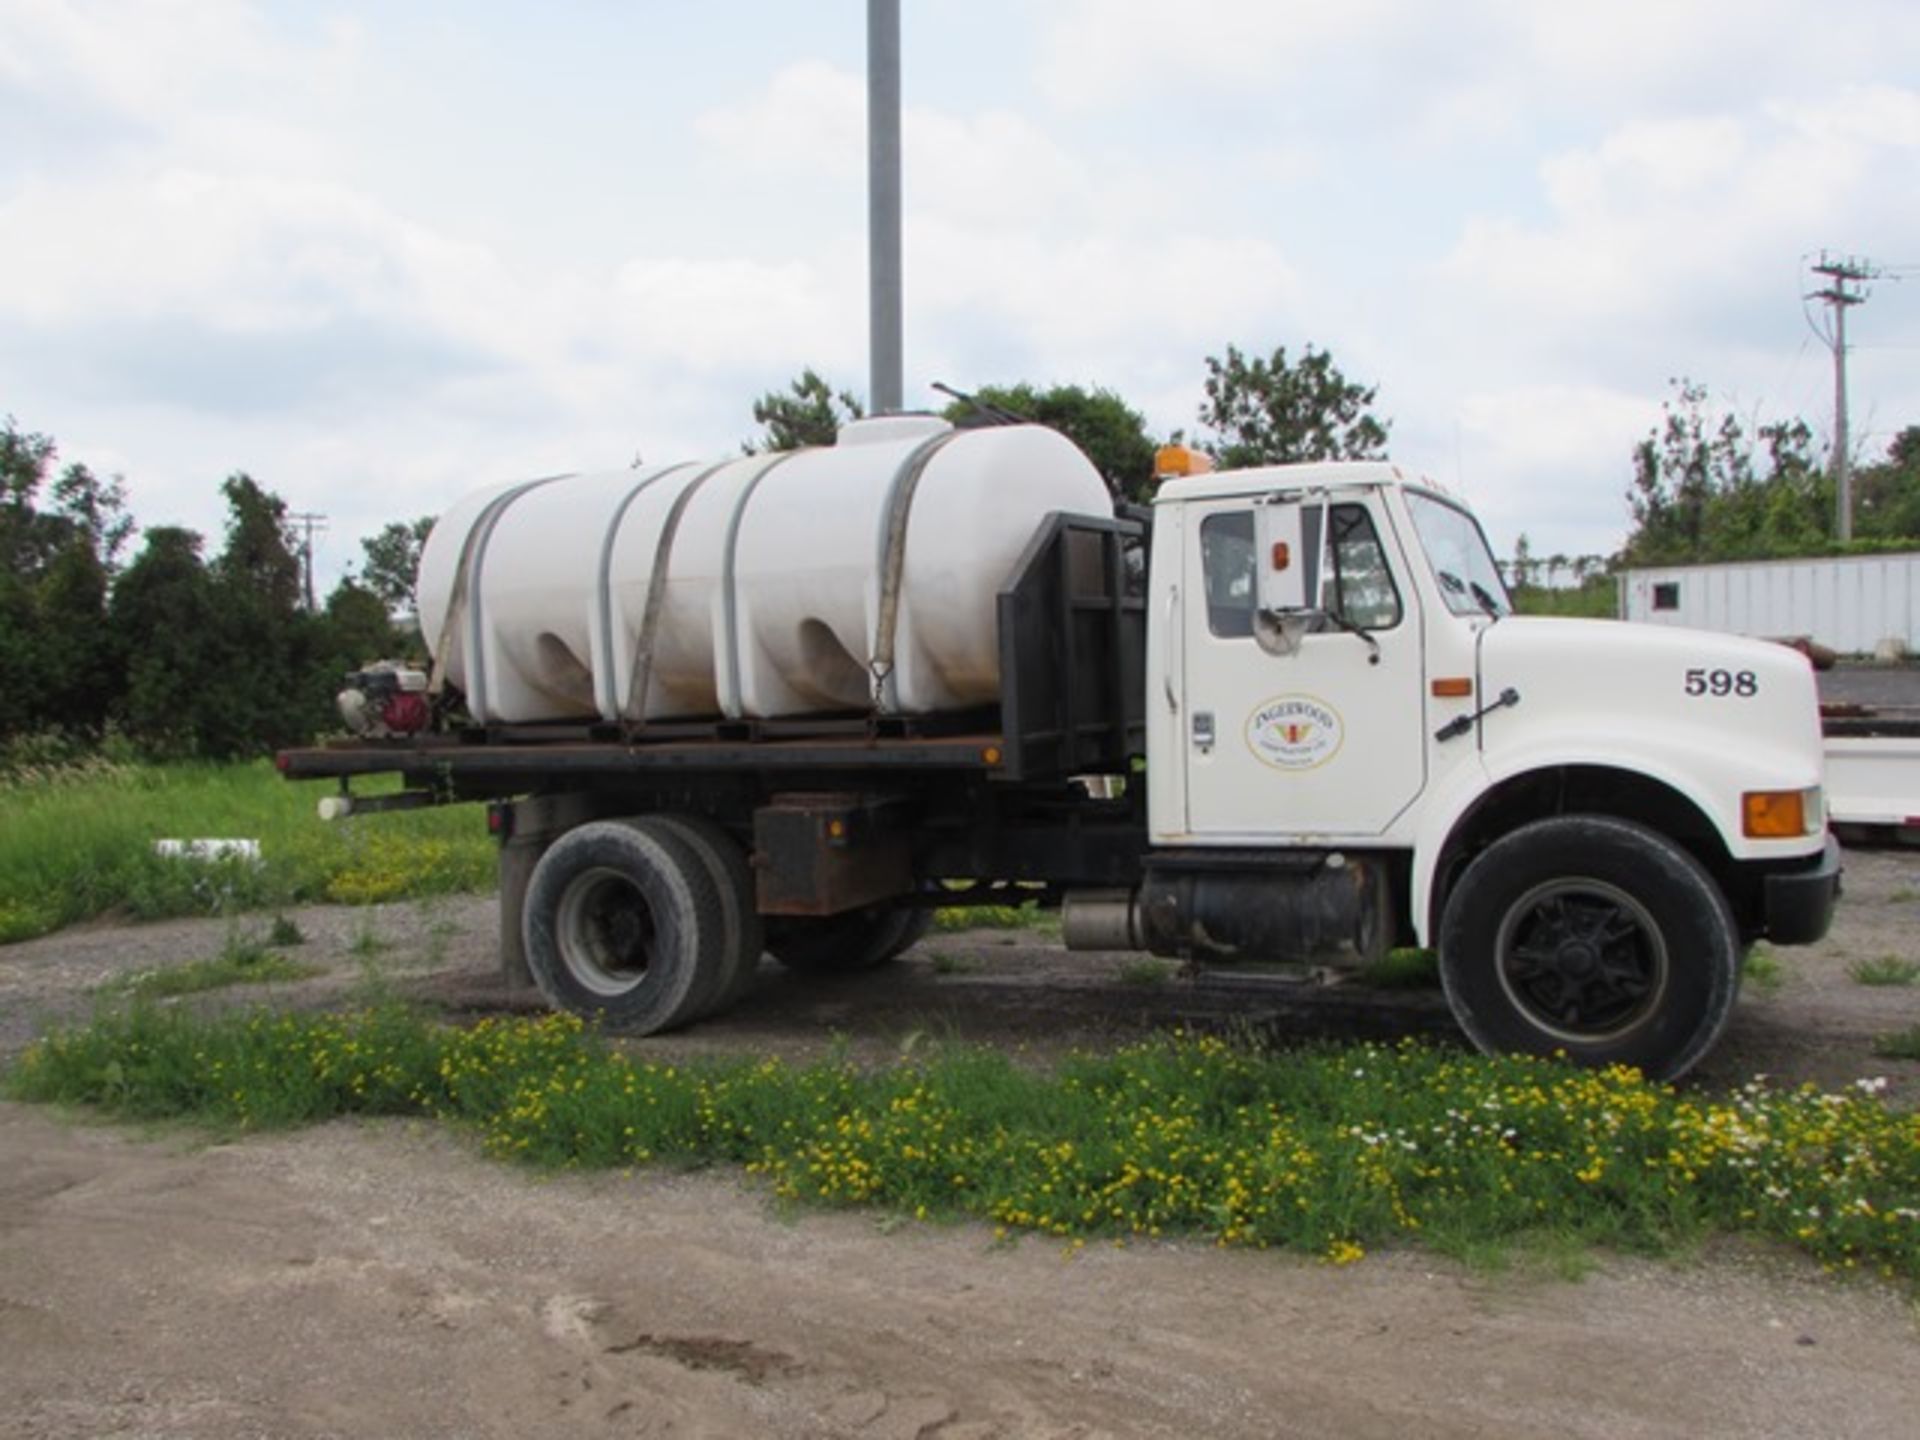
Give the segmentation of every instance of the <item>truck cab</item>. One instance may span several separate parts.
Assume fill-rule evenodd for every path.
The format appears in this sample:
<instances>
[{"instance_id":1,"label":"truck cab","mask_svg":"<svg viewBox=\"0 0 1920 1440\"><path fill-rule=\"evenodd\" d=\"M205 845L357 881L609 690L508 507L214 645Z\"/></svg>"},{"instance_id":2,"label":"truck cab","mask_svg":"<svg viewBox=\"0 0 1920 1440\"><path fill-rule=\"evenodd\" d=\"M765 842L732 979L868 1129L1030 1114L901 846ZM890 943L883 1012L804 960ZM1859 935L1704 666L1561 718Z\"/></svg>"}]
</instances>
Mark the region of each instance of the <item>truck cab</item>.
<instances>
[{"instance_id":1,"label":"truck cab","mask_svg":"<svg viewBox=\"0 0 1920 1440\"><path fill-rule=\"evenodd\" d=\"M1746 947L1760 937L1791 945L1823 934L1837 883L1837 852L1825 835L1817 697L1808 661L1787 647L1713 634L1590 621L1517 617L1477 520L1441 488L1382 462L1261 468L1171 480L1159 490L1152 526L1147 657L1149 896L1155 870L1275 852L1372 879L1345 885L1355 907L1324 933L1364 952L1397 942L1437 947L1448 995L1467 1032L1487 1047L1557 1050L1679 1073L1705 1050L1725 1022ZM1137 937L1197 953L1269 948L1245 921L1253 885L1207 908L1190 885L1158 923L1136 923Z\"/></svg>"}]
</instances>

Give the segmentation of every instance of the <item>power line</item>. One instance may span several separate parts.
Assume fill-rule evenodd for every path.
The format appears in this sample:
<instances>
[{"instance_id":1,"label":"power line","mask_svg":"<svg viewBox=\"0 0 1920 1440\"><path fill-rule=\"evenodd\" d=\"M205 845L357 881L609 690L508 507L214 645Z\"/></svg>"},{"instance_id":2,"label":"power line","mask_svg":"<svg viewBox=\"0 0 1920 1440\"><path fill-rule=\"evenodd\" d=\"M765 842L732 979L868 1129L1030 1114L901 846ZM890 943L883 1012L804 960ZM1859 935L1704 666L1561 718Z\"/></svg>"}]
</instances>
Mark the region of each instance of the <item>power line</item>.
<instances>
[{"instance_id":1,"label":"power line","mask_svg":"<svg viewBox=\"0 0 1920 1440\"><path fill-rule=\"evenodd\" d=\"M1825 287L1803 296L1803 301L1818 301L1828 306L1831 314L1830 332L1822 336L1833 351L1835 370L1835 389L1832 467L1835 483L1836 539L1844 544L1852 540L1851 489L1851 464L1849 450L1846 375L1846 312L1850 308L1864 303L1870 293L1866 285L1884 272L1860 257L1835 258L1823 249L1819 262L1809 268L1827 281Z\"/></svg>"}]
</instances>

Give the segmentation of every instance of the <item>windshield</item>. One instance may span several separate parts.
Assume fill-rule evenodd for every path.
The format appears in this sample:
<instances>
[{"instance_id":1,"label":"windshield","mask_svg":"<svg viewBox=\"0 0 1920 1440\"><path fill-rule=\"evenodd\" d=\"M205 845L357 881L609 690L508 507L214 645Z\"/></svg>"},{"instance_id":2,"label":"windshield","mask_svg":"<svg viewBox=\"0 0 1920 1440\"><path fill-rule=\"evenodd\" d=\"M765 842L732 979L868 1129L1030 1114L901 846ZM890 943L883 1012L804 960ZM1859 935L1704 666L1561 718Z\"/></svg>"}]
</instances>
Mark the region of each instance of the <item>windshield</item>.
<instances>
[{"instance_id":1,"label":"windshield","mask_svg":"<svg viewBox=\"0 0 1920 1440\"><path fill-rule=\"evenodd\" d=\"M1407 490L1405 494L1412 520L1449 610L1456 614L1507 614L1514 608L1478 523L1469 513L1422 491Z\"/></svg>"}]
</instances>

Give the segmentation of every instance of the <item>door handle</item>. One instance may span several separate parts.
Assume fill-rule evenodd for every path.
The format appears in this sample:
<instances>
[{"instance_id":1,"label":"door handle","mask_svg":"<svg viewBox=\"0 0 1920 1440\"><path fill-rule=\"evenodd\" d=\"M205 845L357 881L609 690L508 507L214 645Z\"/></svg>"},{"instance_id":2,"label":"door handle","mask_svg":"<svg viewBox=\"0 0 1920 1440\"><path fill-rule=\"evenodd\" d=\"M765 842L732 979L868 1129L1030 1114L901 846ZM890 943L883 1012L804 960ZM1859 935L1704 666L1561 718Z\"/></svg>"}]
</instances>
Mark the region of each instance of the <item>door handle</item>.
<instances>
[{"instance_id":1,"label":"door handle","mask_svg":"<svg viewBox=\"0 0 1920 1440\"><path fill-rule=\"evenodd\" d=\"M1178 604L1178 585L1169 585L1166 605L1165 626L1165 641L1163 647L1163 687L1170 710L1178 712L1180 703L1175 681L1175 647L1178 635L1176 623Z\"/></svg>"}]
</instances>

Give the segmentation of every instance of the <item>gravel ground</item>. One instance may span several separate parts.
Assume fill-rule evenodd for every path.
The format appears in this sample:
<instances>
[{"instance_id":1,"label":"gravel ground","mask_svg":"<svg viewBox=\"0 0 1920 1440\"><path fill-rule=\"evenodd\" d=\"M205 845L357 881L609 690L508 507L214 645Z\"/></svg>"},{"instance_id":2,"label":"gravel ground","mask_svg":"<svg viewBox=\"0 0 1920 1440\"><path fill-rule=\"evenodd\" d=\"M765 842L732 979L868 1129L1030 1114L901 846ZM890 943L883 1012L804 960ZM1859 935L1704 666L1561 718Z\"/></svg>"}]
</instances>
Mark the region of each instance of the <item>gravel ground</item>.
<instances>
[{"instance_id":1,"label":"gravel ground","mask_svg":"<svg viewBox=\"0 0 1920 1440\"><path fill-rule=\"evenodd\" d=\"M1376 1255L1352 1269L1180 1243L1068 1252L1045 1241L997 1244L981 1226L903 1226L852 1214L784 1216L740 1177L715 1173L539 1178L481 1161L463 1140L424 1124L343 1124L226 1144L80 1125L36 1108L0 1105L0 1437L151 1436L1275 1436L1887 1436L1910 1433L1920 1406L1920 1318L1904 1293L1871 1283L1843 1284L1775 1251L1728 1245L1671 1265L1606 1257L1579 1283L1525 1271L1483 1274L1415 1253ZM755 993L728 1018L646 1045L656 1053L890 1054L928 1032L1004 1044L1039 1056L1176 1024L1246 1019L1286 1036L1449 1031L1435 995L1365 996L1348 987L1262 989L1148 979L1128 956L1072 957L1030 931L937 935L879 975L811 984L768 966ZM1849 973L1858 961L1920 951L1920 854L1900 850L1849 854L1846 901L1823 945L1777 952L1778 982L1746 997L1699 1082L1733 1083L1757 1071L1830 1085L1885 1074L1904 1103L1920 1103L1920 1064L1875 1059L1875 1037L1920 1022L1920 987L1863 987ZM298 911L318 979L266 988L278 1005L338 1005L375 979L455 1018L537 1008L500 984L490 901ZM84 929L0 950L0 1054L16 1052L45 1022L86 1015L94 987L120 974L217 954L227 921ZM258 989L182 1003L257 1001Z\"/></svg>"},{"instance_id":2,"label":"gravel ground","mask_svg":"<svg viewBox=\"0 0 1920 1440\"><path fill-rule=\"evenodd\" d=\"M1822 700L1896 709L1920 709L1920 667L1912 664L1894 665L1876 665L1849 662L1816 676Z\"/></svg>"}]
</instances>

